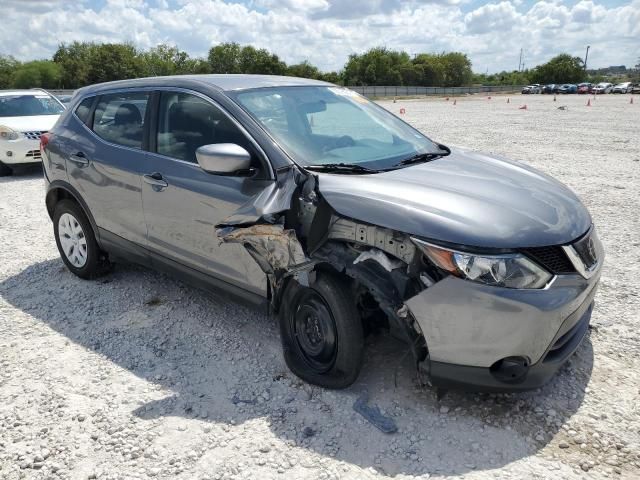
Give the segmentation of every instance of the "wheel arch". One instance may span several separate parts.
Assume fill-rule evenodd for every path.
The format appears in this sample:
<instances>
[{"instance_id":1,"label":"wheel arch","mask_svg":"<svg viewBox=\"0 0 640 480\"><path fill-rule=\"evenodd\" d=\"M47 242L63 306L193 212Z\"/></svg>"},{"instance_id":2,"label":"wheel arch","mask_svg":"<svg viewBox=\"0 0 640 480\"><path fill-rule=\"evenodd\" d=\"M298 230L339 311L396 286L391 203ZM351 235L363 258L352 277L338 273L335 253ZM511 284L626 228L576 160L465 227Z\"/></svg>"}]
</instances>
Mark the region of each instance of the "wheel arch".
<instances>
[{"instance_id":1,"label":"wheel arch","mask_svg":"<svg viewBox=\"0 0 640 480\"><path fill-rule=\"evenodd\" d=\"M76 189L72 186L65 182L59 181L54 181L49 185L45 201L48 214L51 220L53 217L56 205L62 200L66 199L71 200L78 204L82 209L89 221L97 242L100 244L99 230L92 214L85 201Z\"/></svg>"}]
</instances>

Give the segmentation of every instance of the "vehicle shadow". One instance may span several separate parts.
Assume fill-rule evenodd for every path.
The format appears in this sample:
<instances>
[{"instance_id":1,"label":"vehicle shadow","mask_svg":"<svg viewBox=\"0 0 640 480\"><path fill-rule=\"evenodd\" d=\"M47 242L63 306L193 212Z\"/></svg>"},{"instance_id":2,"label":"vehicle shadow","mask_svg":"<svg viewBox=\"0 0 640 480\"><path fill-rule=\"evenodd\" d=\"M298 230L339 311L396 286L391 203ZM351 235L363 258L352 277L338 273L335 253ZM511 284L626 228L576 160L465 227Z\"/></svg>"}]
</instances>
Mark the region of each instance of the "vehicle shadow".
<instances>
[{"instance_id":1,"label":"vehicle shadow","mask_svg":"<svg viewBox=\"0 0 640 480\"><path fill-rule=\"evenodd\" d=\"M589 337L577 353L549 385L535 392L501 395L449 393L439 400L433 389L418 385L406 348L383 334L368 339L367 357L359 382L344 391L329 391L303 384L286 369L281 353L277 321L264 313L207 294L144 268L120 265L102 279L82 281L67 271L59 259L34 264L0 283L0 294L5 301L76 343L150 383L157 385L168 395L132 408L132 414L142 420L181 417L217 424L239 424L259 418L264 418L274 434L289 444L387 475L409 474L458 475L473 470L495 469L530 455L546 445L580 406L592 372L593 352ZM385 435L352 410L354 401L367 390L371 402L396 421L398 433Z\"/></svg>"},{"instance_id":2,"label":"vehicle shadow","mask_svg":"<svg viewBox=\"0 0 640 480\"><path fill-rule=\"evenodd\" d=\"M12 174L4 177L0 177L0 184L5 183L10 183L33 179L39 177L43 177L43 168L41 164L27 164L23 165L18 165L12 168Z\"/></svg>"}]
</instances>

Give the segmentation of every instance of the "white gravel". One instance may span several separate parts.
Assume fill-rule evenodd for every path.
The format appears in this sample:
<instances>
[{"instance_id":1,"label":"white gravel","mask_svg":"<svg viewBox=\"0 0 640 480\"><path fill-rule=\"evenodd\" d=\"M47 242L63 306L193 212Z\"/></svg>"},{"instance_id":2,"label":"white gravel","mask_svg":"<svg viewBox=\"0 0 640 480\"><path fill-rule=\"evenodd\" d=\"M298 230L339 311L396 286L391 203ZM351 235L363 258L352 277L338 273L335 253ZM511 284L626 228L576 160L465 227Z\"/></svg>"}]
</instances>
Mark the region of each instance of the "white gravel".
<instances>
[{"instance_id":1,"label":"white gravel","mask_svg":"<svg viewBox=\"0 0 640 480\"><path fill-rule=\"evenodd\" d=\"M481 395L450 393L438 402L433 391L416 387L414 373L401 345L386 337L369 339L364 371L356 385L342 392L326 391L303 384L287 371L282 358L275 319L223 299L214 298L157 273L132 266L120 266L101 280L85 282L68 273L58 256L44 205L43 183L38 173L28 173L0 180L0 478L98 479L150 478L205 479L338 478L363 479L384 477L407 478L638 478L640 474L640 344L638 337L640 302L640 98L629 106L630 95L601 96L588 108L584 96L517 96L506 96L458 98L456 106L442 99L382 102L395 113L405 107L405 118L439 141L506 155L530 163L573 187L591 211L608 254L589 337L557 377L541 391L512 395ZM368 389L370 401L396 420L399 431L389 436L378 431L351 409L355 398Z\"/></svg>"}]
</instances>

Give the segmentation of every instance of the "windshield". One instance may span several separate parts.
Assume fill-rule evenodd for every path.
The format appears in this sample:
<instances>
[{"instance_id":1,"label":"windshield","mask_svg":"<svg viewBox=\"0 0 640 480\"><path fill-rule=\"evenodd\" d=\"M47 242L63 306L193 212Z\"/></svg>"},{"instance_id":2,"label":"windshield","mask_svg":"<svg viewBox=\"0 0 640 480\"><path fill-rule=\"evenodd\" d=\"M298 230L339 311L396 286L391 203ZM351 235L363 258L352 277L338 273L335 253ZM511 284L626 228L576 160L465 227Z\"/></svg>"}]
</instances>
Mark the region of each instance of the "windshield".
<instances>
[{"instance_id":1,"label":"windshield","mask_svg":"<svg viewBox=\"0 0 640 480\"><path fill-rule=\"evenodd\" d=\"M0 117L18 117L27 116L50 115L59 115L65 110L57 101L50 96L45 94L39 95L28 95L18 94L16 95L8 95L0 96Z\"/></svg>"},{"instance_id":2,"label":"windshield","mask_svg":"<svg viewBox=\"0 0 640 480\"><path fill-rule=\"evenodd\" d=\"M382 169L392 167L402 160L419 154L442 152L438 146L422 134L374 103L352 91L341 87L307 86L301 87L278 87L254 89L233 94L237 102L267 130L296 163L303 166L335 164L357 165L373 169Z\"/></svg>"}]
</instances>

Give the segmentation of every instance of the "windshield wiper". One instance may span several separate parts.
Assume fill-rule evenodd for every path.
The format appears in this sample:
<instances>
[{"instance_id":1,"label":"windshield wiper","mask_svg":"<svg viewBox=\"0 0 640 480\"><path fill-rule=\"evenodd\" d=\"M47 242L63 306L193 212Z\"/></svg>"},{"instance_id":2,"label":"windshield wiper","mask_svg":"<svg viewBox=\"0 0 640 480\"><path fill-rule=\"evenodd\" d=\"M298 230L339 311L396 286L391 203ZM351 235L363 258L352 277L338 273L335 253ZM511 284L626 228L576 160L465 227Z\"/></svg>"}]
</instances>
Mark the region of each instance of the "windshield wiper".
<instances>
[{"instance_id":1,"label":"windshield wiper","mask_svg":"<svg viewBox=\"0 0 640 480\"><path fill-rule=\"evenodd\" d=\"M431 161L450 154L450 151L444 150L443 151L437 152L422 153L414 155L403 160L394 165L394 167L398 167L417 163L421 163Z\"/></svg>"},{"instance_id":2,"label":"windshield wiper","mask_svg":"<svg viewBox=\"0 0 640 480\"><path fill-rule=\"evenodd\" d=\"M324 164L308 165L304 167L306 169L316 171L347 173L376 173L380 170L371 169L360 165L355 164L339 163L330 163L328 164Z\"/></svg>"}]
</instances>

